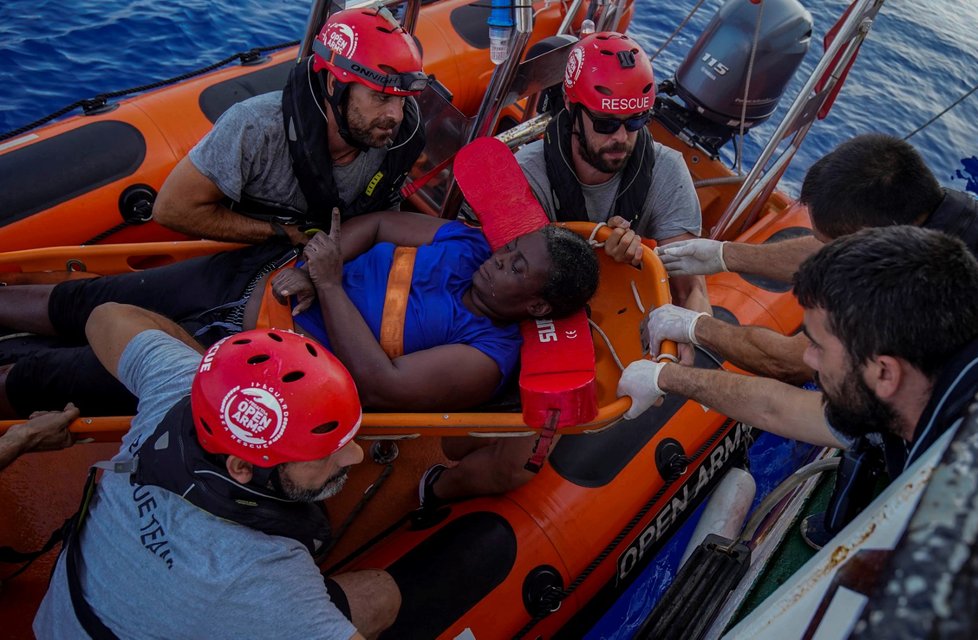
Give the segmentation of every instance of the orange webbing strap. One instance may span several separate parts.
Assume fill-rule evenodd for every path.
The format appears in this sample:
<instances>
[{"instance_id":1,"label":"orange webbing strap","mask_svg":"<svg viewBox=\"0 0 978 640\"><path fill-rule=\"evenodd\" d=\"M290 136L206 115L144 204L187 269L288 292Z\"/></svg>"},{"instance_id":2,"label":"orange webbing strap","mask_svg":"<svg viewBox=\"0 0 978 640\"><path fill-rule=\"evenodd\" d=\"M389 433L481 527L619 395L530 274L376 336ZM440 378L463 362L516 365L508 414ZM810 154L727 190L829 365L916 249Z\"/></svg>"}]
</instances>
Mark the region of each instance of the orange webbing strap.
<instances>
[{"instance_id":1,"label":"orange webbing strap","mask_svg":"<svg viewBox=\"0 0 978 640\"><path fill-rule=\"evenodd\" d=\"M385 301L381 323L379 341L386 354L392 359L403 355L404 347L403 343L404 325L416 254L416 247L408 247L400 246L395 248L393 259L389 274Z\"/></svg>"},{"instance_id":2,"label":"orange webbing strap","mask_svg":"<svg viewBox=\"0 0 978 640\"><path fill-rule=\"evenodd\" d=\"M263 295L256 320L256 328L273 328L293 330L294 326L291 305L287 302L283 304L278 302L272 292L271 283L274 276L281 270L294 267L295 263L298 258L294 258L284 265L269 274L265 282Z\"/></svg>"}]
</instances>

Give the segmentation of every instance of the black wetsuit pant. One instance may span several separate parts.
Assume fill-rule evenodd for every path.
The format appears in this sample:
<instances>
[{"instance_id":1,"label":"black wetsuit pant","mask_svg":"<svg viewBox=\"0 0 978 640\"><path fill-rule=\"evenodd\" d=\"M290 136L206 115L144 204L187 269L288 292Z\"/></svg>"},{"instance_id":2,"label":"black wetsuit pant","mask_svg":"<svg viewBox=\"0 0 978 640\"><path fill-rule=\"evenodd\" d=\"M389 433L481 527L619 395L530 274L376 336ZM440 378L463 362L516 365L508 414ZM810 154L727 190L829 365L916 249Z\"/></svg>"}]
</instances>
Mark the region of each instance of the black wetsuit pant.
<instances>
[{"instance_id":1,"label":"black wetsuit pant","mask_svg":"<svg viewBox=\"0 0 978 640\"><path fill-rule=\"evenodd\" d=\"M240 330L243 306L257 277L284 262L293 255L292 248L283 243L268 243L242 249L194 258L169 265L137 272L60 283L52 291L48 309L49 319L60 336L56 346L41 347L26 354L4 353L4 343L0 341L0 361L15 362L7 377L6 392L13 406L22 417L38 410L61 410L68 401L74 402L84 416L135 414L135 397L102 366L86 343L85 324L94 307L106 302L126 303L149 309L174 320L206 346Z\"/></svg>"}]
</instances>

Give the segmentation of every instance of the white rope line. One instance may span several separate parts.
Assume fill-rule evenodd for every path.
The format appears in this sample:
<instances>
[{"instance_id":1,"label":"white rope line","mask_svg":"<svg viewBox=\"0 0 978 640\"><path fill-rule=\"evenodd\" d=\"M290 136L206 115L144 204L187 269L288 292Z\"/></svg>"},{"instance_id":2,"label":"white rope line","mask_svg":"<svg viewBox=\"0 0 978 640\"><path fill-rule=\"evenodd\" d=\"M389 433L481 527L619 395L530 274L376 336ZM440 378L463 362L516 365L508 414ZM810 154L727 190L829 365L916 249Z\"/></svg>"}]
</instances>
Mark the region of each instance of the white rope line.
<instances>
[{"instance_id":1,"label":"white rope line","mask_svg":"<svg viewBox=\"0 0 978 640\"><path fill-rule=\"evenodd\" d=\"M14 333L5 335L0 337L0 341L34 336L37 335L29 332L22 332L18 333Z\"/></svg>"},{"instance_id":2,"label":"white rope line","mask_svg":"<svg viewBox=\"0 0 978 640\"><path fill-rule=\"evenodd\" d=\"M743 148L745 140L745 127L747 106L756 53L758 45L764 6L764 2L761 2L758 9L758 13L748 66L741 112L739 132L739 136L737 140L737 171L738 175L742 175L742 162Z\"/></svg>"},{"instance_id":3,"label":"white rope line","mask_svg":"<svg viewBox=\"0 0 978 640\"><path fill-rule=\"evenodd\" d=\"M636 284L633 279L630 284L633 296L637 306L639 308L643 315L646 313L646 309L642 301Z\"/></svg>"},{"instance_id":4,"label":"white rope line","mask_svg":"<svg viewBox=\"0 0 978 640\"><path fill-rule=\"evenodd\" d=\"M589 245L593 248L600 248L604 247L605 243L596 241L595 239L598 232L602 227L608 226L606 222L600 222L596 224L588 238Z\"/></svg>"},{"instance_id":5,"label":"white rope line","mask_svg":"<svg viewBox=\"0 0 978 640\"><path fill-rule=\"evenodd\" d=\"M416 109L419 115L413 132L400 144L387 147L387 151L393 150L405 145L412 140L419 130L421 126L423 118L420 115L420 109ZM415 99L411 96L407 96L405 99L405 104L408 99L416 103Z\"/></svg>"},{"instance_id":6,"label":"white rope line","mask_svg":"<svg viewBox=\"0 0 978 640\"><path fill-rule=\"evenodd\" d=\"M310 56L307 62L307 71L306 75L307 83L311 95L316 95L313 90L311 78L312 74L311 68L313 60L313 56ZM319 100L313 100L324 119L328 122L329 119L326 114Z\"/></svg>"},{"instance_id":7,"label":"white rope line","mask_svg":"<svg viewBox=\"0 0 978 640\"><path fill-rule=\"evenodd\" d=\"M620 359L609 338L599 325L589 318L588 317L588 322L592 329L601 337L609 351L613 359L620 371L624 371L625 368Z\"/></svg>"},{"instance_id":8,"label":"white rope line","mask_svg":"<svg viewBox=\"0 0 978 640\"><path fill-rule=\"evenodd\" d=\"M637 306L641 311L644 317L646 313L646 309L641 299L638 288L634 280L630 284L633 296ZM658 362L667 361L678 363L679 361L678 357L671 355L672 354L661 353L654 359Z\"/></svg>"},{"instance_id":9,"label":"white rope line","mask_svg":"<svg viewBox=\"0 0 978 640\"><path fill-rule=\"evenodd\" d=\"M676 29L663 43L650 58L650 61L654 61L660 54L682 30L701 6L705 0L699 0Z\"/></svg>"}]
</instances>

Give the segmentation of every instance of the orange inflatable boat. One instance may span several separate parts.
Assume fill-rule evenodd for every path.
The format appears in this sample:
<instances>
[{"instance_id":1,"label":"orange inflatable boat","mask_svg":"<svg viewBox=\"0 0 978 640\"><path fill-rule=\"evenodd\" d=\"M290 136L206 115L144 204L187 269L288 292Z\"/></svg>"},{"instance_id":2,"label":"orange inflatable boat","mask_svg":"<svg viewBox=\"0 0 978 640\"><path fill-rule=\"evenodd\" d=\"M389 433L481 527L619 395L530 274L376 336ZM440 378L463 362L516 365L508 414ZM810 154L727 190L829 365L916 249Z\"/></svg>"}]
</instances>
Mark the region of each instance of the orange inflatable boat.
<instances>
[{"instance_id":1,"label":"orange inflatable boat","mask_svg":"<svg viewBox=\"0 0 978 640\"><path fill-rule=\"evenodd\" d=\"M150 221L154 197L172 168L211 127L216 119L231 105L258 94L281 89L290 66L295 63L297 48L291 48L140 95L0 142L0 251L67 245L136 242L185 238ZM424 3L414 32L422 46L426 72L434 76L451 94L451 104L438 109L452 109L465 119L476 114L494 67L488 56L487 5L461 0L439 0ZM530 44L554 33L566 16L567 3L534 2L535 19ZM627 26L631 13L630 2L622 17L622 31ZM514 123L520 116L513 108L504 122ZM426 95L419 98L424 112ZM425 170L419 165L415 177Z\"/></svg>"},{"instance_id":2,"label":"orange inflatable boat","mask_svg":"<svg viewBox=\"0 0 978 640\"><path fill-rule=\"evenodd\" d=\"M359 439L371 445L368 460L354 468L345 490L327 504L337 537L322 569L327 572L370 567L388 569L400 587L404 601L396 624L386 635L393 638L527 638L578 637L637 576L731 465L740 461L751 438L750 429L700 404L672 396L633 421L620 421L629 401L615 397L621 367L644 356L638 330L650 308L669 300L660 263L647 249L640 269L611 262L600 252L602 275L600 290L589 306L595 362L596 413L592 419L567 428L540 473L526 485L505 495L467 500L418 513L417 484L423 470L444 460L436 436L471 435L487 437L534 433L517 406L459 413L367 413ZM187 88L188 129L164 134L150 106L166 97L163 92L124 103L116 111L59 124L4 150L0 166L10 157L47 157L40 145L58 145L88 127L137 128L116 116L125 113L146 126L157 152L133 155L130 165L99 183L65 190L59 201L25 201L21 217L0 227L0 278L14 284L50 271L58 279L67 271L102 273L137 270L217 250L220 245L196 241L38 248L42 245L81 244L119 223L118 202L125 189L138 182L157 189L170 167L213 122L200 107L210 86L240 87L252 69L220 71ZM0 507L7 516L0 521L0 542L24 550L38 547L76 508L87 465L112 456L127 419L83 419L75 432L101 442L23 457L0 475ZM798 330L803 315L785 285L727 273L706 278L715 314L736 323L762 325L786 334ZM656 121L650 125L655 140L682 153L696 185L706 231L725 218L745 179L734 176L714 154ZM450 19L463 3L443 0L424 7L418 32L425 47L426 67L454 91L458 108L468 105L465 84L489 68L446 50L450 72L438 69L438 42L464 42ZM749 199L750 210L737 227L725 224L722 239L759 243L810 233L807 212L778 191ZM0 611L8 636L26 637L54 559L50 553L21 575L4 583ZM114 242L158 239L164 236L150 224L130 226L109 239ZM562 6L540 4L539 22L559 19ZM79 212L109 209L109 220L89 224ZM700 351L697 366L732 368ZM287 64L291 54L279 54L265 68ZM39 182L51 173L25 173Z\"/></svg>"},{"instance_id":3,"label":"orange inflatable boat","mask_svg":"<svg viewBox=\"0 0 978 640\"><path fill-rule=\"evenodd\" d=\"M543 469L532 482L507 495L462 501L428 515L417 511L417 482L424 469L443 458L434 435L483 435L533 433L519 412L496 410L461 413L366 414L360 438L366 444L375 441L369 461L352 470L349 486L328 505L338 536L324 570L387 567L401 587L405 604L390 637L456 638L468 631L478 637L572 637L594 620L640 571L731 465L742 458L751 430L693 402L674 397L631 422L618 421L629 401L614 397L620 366L643 356L638 329L648 309L668 300L661 267L651 251L646 252L642 270L608 261L599 251L603 276L599 292L590 305L596 365L598 414L591 422L566 430ZM36 547L75 509L85 466L110 455L127 420L89 419L77 435L94 435L106 444L80 445L66 451L27 456L0 476L0 500L7 517L0 526L0 540L21 549ZM206 241L41 249L0 255L1 278L17 279L19 273L62 272L67 268L98 273L135 270L227 247ZM716 312L743 324L759 324L788 333L799 326L802 313L782 287L726 273L707 279ZM44 590L54 553L5 585L0 611L23 636ZM807 232L807 213L776 194L743 240L761 243ZM700 190L707 224L717 218L724 184ZM699 180L726 171L720 164L698 156L690 162ZM701 353L699 366L718 366ZM657 140L670 140L667 131L656 131ZM590 226L574 230L589 235Z\"/></svg>"}]
</instances>

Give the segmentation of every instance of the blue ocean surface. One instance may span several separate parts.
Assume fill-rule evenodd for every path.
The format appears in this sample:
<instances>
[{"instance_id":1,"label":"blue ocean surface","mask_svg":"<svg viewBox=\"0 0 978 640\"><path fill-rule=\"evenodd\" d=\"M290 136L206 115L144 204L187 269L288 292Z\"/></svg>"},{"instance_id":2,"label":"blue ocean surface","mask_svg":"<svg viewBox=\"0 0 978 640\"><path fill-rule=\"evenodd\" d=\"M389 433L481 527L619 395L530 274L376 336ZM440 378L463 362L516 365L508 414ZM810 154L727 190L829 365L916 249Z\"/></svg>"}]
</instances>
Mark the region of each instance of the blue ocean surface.
<instances>
[{"instance_id":1,"label":"blue ocean surface","mask_svg":"<svg viewBox=\"0 0 978 640\"><path fill-rule=\"evenodd\" d=\"M7 0L0 4L0 133L20 127L75 101L101 93L146 84L205 66L241 50L300 39L311 3L305 0L230 1L172 0L164 3L142 0ZM786 176L784 189L796 194L807 166L834 146L859 132L878 131L905 136L978 84L978 48L974 43L974 25L978 23L978 5L971 0L937 0L925 3L891 1L885 4L833 111L812 132ZM943 185L978 192L978 96L977 92L912 138ZM656 50L696 3L692 0L672 2L640 0L630 31L650 53ZM655 62L658 79L668 78L722 1L708 0ZM781 107L800 89L802 72L813 68L822 37L848 3L844 0L809 0L806 4L815 21L815 42ZM755 158L762 142L775 126L778 115L749 135L745 159Z\"/></svg>"},{"instance_id":2,"label":"blue ocean surface","mask_svg":"<svg viewBox=\"0 0 978 640\"><path fill-rule=\"evenodd\" d=\"M167 1L133 0L4 0L0 5L0 133L20 127L77 100L167 78L211 64L236 52L301 38L309 9L308 0ZM785 177L782 188L796 195L807 167L834 146L856 134L874 131L906 136L978 85L978 49L974 42L974 25L978 24L978 4L971 0L935 0L927 3L890 1L883 7L833 110L823 122L816 124ZM911 138L939 180L946 186L978 193L978 98L977 92ZM688 529L659 557L587 637L594 638L629 638L668 583L689 534ZM815 20L813 45L775 117L749 134L746 162L755 157L789 101L799 92L804 75L814 67L823 37L848 3L844 0L810 0L805 3ZM657 49L695 4L695 0L663 1L640 0L630 32L651 53ZM722 0L708 0L674 41L655 61L657 79L669 78ZM773 441L756 454L755 468L773 470L795 445Z\"/></svg>"}]
</instances>

